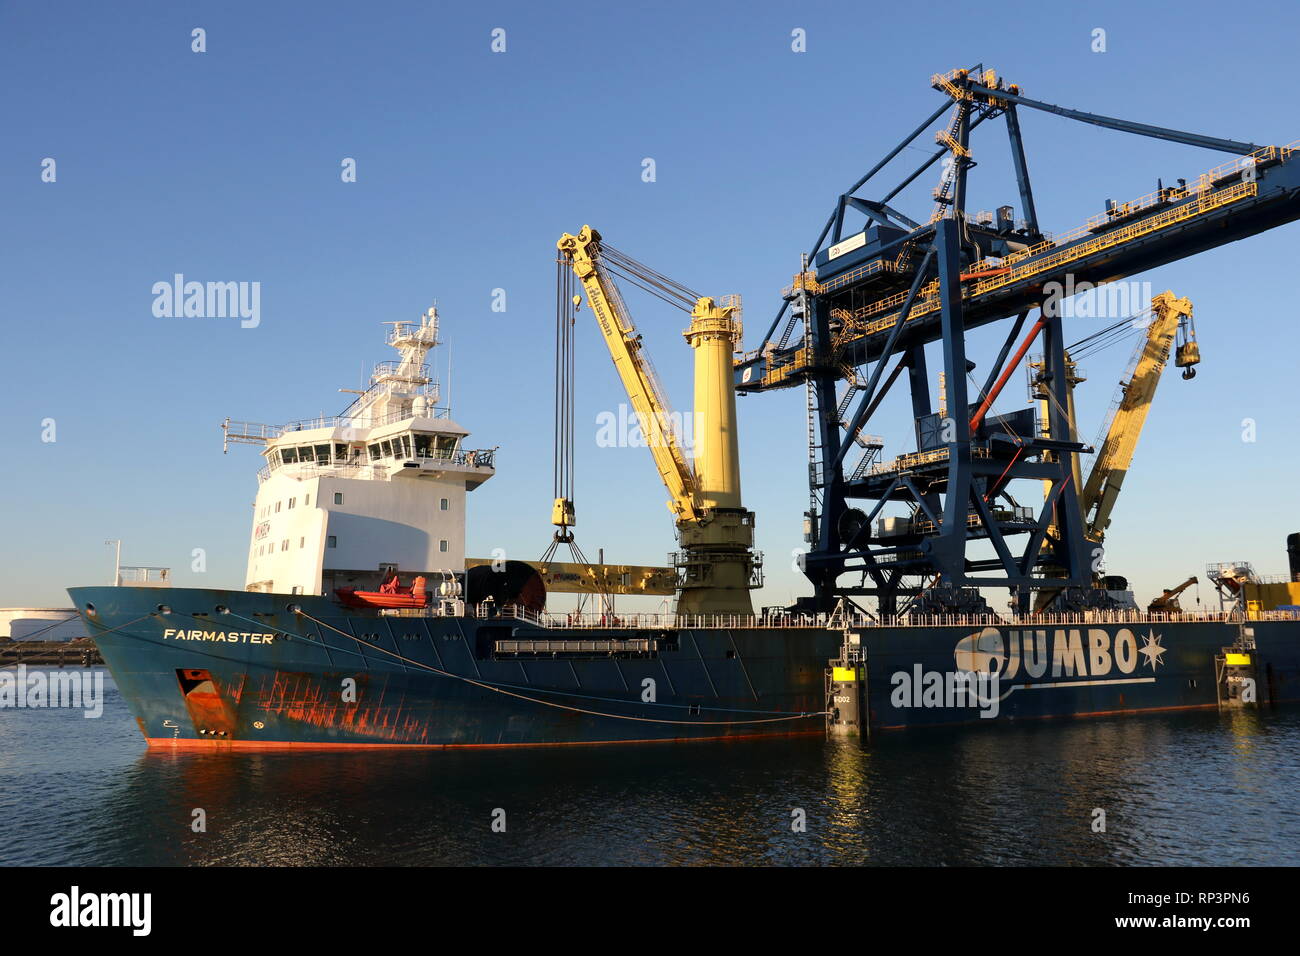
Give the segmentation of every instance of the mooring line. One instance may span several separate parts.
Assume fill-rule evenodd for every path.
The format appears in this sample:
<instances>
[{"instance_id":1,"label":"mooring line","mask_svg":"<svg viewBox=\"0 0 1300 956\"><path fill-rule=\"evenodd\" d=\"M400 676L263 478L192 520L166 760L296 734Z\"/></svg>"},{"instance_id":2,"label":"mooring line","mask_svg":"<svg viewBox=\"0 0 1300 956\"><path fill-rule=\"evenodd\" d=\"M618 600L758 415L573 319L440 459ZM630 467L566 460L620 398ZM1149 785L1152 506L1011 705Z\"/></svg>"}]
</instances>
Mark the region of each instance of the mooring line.
<instances>
[{"instance_id":1,"label":"mooring line","mask_svg":"<svg viewBox=\"0 0 1300 956\"><path fill-rule=\"evenodd\" d=\"M827 712L811 712L737 720L709 721L669 720L603 712L545 700L519 693L479 680L447 671L383 648L367 644L372 648L404 662L445 677L461 681L488 691L548 707L605 718L651 723L690 726L726 726L744 724L759 724L799 720L826 716ZM298 607L294 613L355 642L361 639L312 616ZM739 711L723 708L707 708L725 713L738 713ZM298 639L302 639L301 635L296 635L279 628L273 628ZM262 622L252 622L264 627L275 627ZM588 697L591 695L569 694L576 697ZM653 706L690 706L656 704ZM233 612L229 612L234 616L243 617ZM759 713L772 714L761 710Z\"/></svg>"}]
</instances>

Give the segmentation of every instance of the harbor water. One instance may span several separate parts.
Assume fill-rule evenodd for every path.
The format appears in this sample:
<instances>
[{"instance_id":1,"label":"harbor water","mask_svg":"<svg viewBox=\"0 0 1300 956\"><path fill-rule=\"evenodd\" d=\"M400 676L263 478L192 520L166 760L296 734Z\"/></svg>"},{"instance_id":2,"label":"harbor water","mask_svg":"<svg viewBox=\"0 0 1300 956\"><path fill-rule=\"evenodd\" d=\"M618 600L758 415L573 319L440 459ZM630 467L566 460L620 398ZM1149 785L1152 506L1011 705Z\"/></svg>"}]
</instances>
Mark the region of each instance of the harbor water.
<instances>
[{"instance_id":1,"label":"harbor water","mask_svg":"<svg viewBox=\"0 0 1300 956\"><path fill-rule=\"evenodd\" d=\"M607 865L667 864L768 865L1300 865L1300 710L1228 712L1203 711L886 734L865 750L854 742L813 737L772 741L458 751L391 751L188 753L149 752L111 679L106 677L104 713L96 720L69 709L0 709L0 865Z\"/></svg>"}]
</instances>

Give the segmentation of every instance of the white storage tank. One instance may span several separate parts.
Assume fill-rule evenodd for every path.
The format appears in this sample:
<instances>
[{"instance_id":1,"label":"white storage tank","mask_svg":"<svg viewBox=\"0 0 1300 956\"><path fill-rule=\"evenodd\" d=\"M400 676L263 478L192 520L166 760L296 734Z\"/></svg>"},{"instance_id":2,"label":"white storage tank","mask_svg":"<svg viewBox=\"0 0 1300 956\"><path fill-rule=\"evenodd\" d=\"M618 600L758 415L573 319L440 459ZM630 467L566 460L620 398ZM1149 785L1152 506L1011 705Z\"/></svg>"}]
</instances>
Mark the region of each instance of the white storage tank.
<instances>
[{"instance_id":1,"label":"white storage tank","mask_svg":"<svg viewBox=\"0 0 1300 956\"><path fill-rule=\"evenodd\" d=\"M0 640L7 638L17 641L69 641L89 636L86 627L74 608L0 608Z\"/></svg>"}]
</instances>

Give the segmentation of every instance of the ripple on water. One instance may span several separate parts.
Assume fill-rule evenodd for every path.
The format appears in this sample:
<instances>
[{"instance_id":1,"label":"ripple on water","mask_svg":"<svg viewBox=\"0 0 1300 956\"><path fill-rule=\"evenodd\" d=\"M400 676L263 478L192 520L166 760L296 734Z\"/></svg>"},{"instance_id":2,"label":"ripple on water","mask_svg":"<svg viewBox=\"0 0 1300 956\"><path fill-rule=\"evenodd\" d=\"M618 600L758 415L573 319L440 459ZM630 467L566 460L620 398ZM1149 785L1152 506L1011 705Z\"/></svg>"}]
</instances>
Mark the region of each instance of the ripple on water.
<instances>
[{"instance_id":1,"label":"ripple on water","mask_svg":"<svg viewBox=\"0 0 1300 956\"><path fill-rule=\"evenodd\" d=\"M763 742L501 751L171 755L145 752L138 731L110 682L103 718L89 721L70 711L0 710L0 864L50 865L704 864L1083 865L1300 865L1300 711L1256 714L1188 713L885 735L868 751L850 742L809 739ZM1106 810L1106 833L1092 832L1093 809ZM194 808L207 814L206 834L190 828ZM505 809L507 832L491 832L492 814ZM796 810L806 818L806 831L791 829Z\"/></svg>"}]
</instances>

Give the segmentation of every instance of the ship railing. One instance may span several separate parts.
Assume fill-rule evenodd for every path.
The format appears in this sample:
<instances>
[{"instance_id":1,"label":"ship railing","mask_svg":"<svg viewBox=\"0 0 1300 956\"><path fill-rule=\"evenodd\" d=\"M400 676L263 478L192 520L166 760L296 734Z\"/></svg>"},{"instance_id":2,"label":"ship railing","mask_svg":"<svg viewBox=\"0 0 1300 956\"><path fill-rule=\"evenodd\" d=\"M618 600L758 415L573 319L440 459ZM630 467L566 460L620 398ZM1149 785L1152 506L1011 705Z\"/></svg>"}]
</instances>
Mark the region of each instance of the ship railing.
<instances>
[{"instance_id":1,"label":"ship railing","mask_svg":"<svg viewBox=\"0 0 1300 956\"><path fill-rule=\"evenodd\" d=\"M293 432L324 428L347 428L370 429L416 417L410 409L402 409L376 416L327 416L290 422L278 427L275 438ZM429 414L423 417L438 419L450 417L450 408L441 406L428 409Z\"/></svg>"},{"instance_id":2,"label":"ship railing","mask_svg":"<svg viewBox=\"0 0 1300 956\"><path fill-rule=\"evenodd\" d=\"M386 344L396 347L410 339L417 339L423 344L434 346L438 344L437 340L438 326L436 320L430 324L419 325L412 322L394 322L386 338Z\"/></svg>"},{"instance_id":3,"label":"ship railing","mask_svg":"<svg viewBox=\"0 0 1300 956\"><path fill-rule=\"evenodd\" d=\"M419 460L446 460L452 463L473 467L490 468L494 467L495 454L496 448L490 449L458 450L446 456L439 456Z\"/></svg>"},{"instance_id":4,"label":"ship railing","mask_svg":"<svg viewBox=\"0 0 1300 956\"><path fill-rule=\"evenodd\" d=\"M382 479L387 477L388 467L364 463L298 462L264 466L258 473L259 482L267 480L273 472L285 472L301 478L324 476L354 478Z\"/></svg>"},{"instance_id":5,"label":"ship railing","mask_svg":"<svg viewBox=\"0 0 1300 956\"><path fill-rule=\"evenodd\" d=\"M224 426L232 440L271 441L292 433L326 428L339 429L371 429L416 417L411 409L400 409L376 416L354 415L322 416L310 419L296 420L280 425L272 425L231 421ZM425 417L433 419L450 419L450 407L435 406L427 409ZM383 390L387 386L375 386L376 389ZM436 389L428 393L436 397Z\"/></svg>"},{"instance_id":6,"label":"ship railing","mask_svg":"<svg viewBox=\"0 0 1300 956\"><path fill-rule=\"evenodd\" d=\"M1061 626L1116 624L1145 626L1192 622L1249 624L1257 621L1300 620L1300 612L1280 610L1253 612L1249 621L1244 620L1240 611L1195 611L1179 613L1150 613L1136 609L1046 613L1028 615L968 614L924 614L875 617L861 614L837 617L832 623L830 615L793 613L758 615L721 614L699 615L660 612L634 613L603 613L599 612L565 613L539 611L519 605L489 604L467 605L466 615L475 618L520 620L542 628L583 630L616 629L788 629L797 628L847 630L882 627L915 628L951 627L1040 629Z\"/></svg>"},{"instance_id":7,"label":"ship railing","mask_svg":"<svg viewBox=\"0 0 1300 956\"><path fill-rule=\"evenodd\" d=\"M1295 579L1289 574L1281 573L1275 574L1256 574L1254 583L1263 584L1280 584L1293 583Z\"/></svg>"},{"instance_id":8,"label":"ship railing","mask_svg":"<svg viewBox=\"0 0 1300 956\"><path fill-rule=\"evenodd\" d=\"M380 459L380 461L403 465L408 463L431 464L437 467L446 464L458 465L474 468L493 468L496 448L489 449L459 449L443 451L434 449L432 454L396 459Z\"/></svg>"},{"instance_id":9,"label":"ship railing","mask_svg":"<svg viewBox=\"0 0 1300 956\"><path fill-rule=\"evenodd\" d=\"M479 618L501 618L522 620L543 628L596 630L603 629L709 629L801 627L826 629L828 615L793 614L768 616L729 614L696 615L655 612L635 613L606 613L596 612L568 613L539 611L516 605L479 604L466 607L467 616Z\"/></svg>"},{"instance_id":10,"label":"ship railing","mask_svg":"<svg viewBox=\"0 0 1300 956\"><path fill-rule=\"evenodd\" d=\"M1138 609L1114 609L1020 615L1012 614L924 614L889 616L870 621L868 626L913 627L954 626L1037 628L1099 624L1124 624L1149 625L1204 622L1211 623L1240 623L1243 619L1240 610L1165 612L1152 613ZM1300 613L1288 611L1259 612L1255 620L1287 620L1300 619Z\"/></svg>"},{"instance_id":11,"label":"ship railing","mask_svg":"<svg viewBox=\"0 0 1300 956\"><path fill-rule=\"evenodd\" d=\"M170 587L171 569L166 567L132 566L120 566L117 571L117 586L158 587Z\"/></svg>"},{"instance_id":12,"label":"ship railing","mask_svg":"<svg viewBox=\"0 0 1300 956\"><path fill-rule=\"evenodd\" d=\"M270 463L259 470L258 477L259 482L265 481L275 472L285 471L298 477L315 477L326 475L335 477L364 478L380 480L387 478L394 465L402 465L408 462L460 465L470 468L494 468L495 449L484 449L447 451L413 458L368 460L364 462L320 461Z\"/></svg>"}]
</instances>

